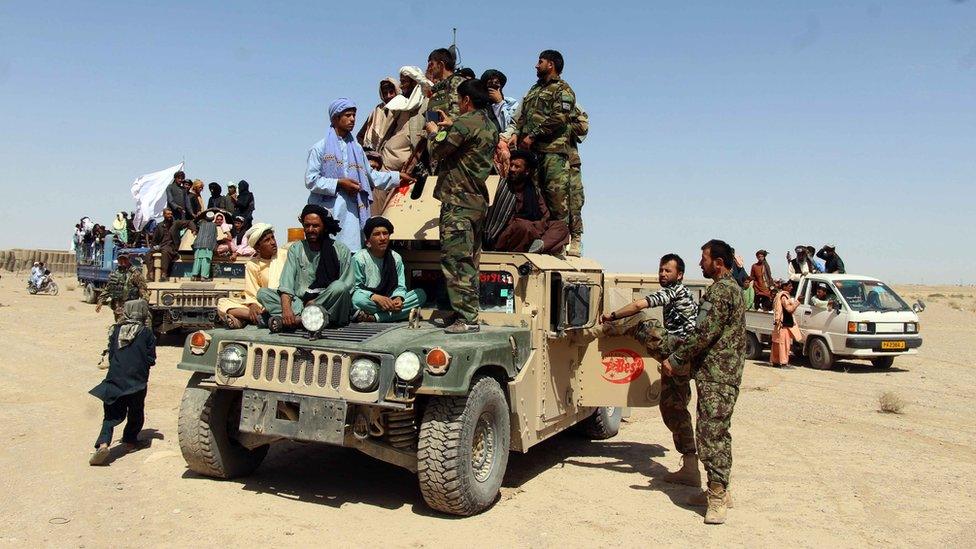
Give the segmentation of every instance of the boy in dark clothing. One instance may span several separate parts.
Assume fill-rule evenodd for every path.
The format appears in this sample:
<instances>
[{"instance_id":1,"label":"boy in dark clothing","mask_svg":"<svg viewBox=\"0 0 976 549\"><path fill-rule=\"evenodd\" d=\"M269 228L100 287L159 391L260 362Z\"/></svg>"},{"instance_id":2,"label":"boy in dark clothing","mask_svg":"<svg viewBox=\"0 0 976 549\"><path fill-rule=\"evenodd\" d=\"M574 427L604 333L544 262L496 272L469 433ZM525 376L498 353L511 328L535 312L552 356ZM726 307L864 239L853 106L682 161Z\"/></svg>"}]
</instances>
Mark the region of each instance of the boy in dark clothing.
<instances>
[{"instance_id":1,"label":"boy in dark clothing","mask_svg":"<svg viewBox=\"0 0 976 549\"><path fill-rule=\"evenodd\" d=\"M150 367L156 363L156 341L151 329L147 328L146 323L150 313L146 300L138 299L125 302L123 320L110 328L107 352L109 359L109 368L105 379L89 393L103 401L104 416L101 431L95 443L96 450L89 460L90 465L103 465L107 461L114 428L125 419L126 423L122 438L128 452L134 450L138 443L138 435L142 428L144 420L144 406Z\"/></svg>"},{"instance_id":2,"label":"boy in dark clothing","mask_svg":"<svg viewBox=\"0 0 976 549\"><path fill-rule=\"evenodd\" d=\"M198 281L211 278L211 264L217 243L217 226L215 222L215 213L209 210L201 213L198 219L196 236L192 245L194 252L194 261L191 273L191 280Z\"/></svg>"}]
</instances>

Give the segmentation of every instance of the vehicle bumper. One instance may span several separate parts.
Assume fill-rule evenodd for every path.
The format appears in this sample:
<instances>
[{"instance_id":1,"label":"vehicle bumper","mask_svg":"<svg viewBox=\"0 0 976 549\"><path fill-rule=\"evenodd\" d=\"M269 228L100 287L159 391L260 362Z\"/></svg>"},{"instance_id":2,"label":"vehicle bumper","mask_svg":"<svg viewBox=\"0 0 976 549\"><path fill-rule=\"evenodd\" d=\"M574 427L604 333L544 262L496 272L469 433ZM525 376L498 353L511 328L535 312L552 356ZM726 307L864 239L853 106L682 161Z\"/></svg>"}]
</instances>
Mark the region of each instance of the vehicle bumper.
<instances>
[{"instance_id":1,"label":"vehicle bumper","mask_svg":"<svg viewBox=\"0 0 976 549\"><path fill-rule=\"evenodd\" d=\"M172 329L209 329L214 327L218 318L216 308L165 307L155 307L152 310L154 316L161 325L164 331L168 331Z\"/></svg>"},{"instance_id":2,"label":"vehicle bumper","mask_svg":"<svg viewBox=\"0 0 976 549\"><path fill-rule=\"evenodd\" d=\"M917 354L917 350L922 344L922 337L848 337L845 341L845 350L835 353L854 356L877 356L896 355ZM882 348L884 342L905 342L905 347L902 349L886 349Z\"/></svg>"}]
</instances>

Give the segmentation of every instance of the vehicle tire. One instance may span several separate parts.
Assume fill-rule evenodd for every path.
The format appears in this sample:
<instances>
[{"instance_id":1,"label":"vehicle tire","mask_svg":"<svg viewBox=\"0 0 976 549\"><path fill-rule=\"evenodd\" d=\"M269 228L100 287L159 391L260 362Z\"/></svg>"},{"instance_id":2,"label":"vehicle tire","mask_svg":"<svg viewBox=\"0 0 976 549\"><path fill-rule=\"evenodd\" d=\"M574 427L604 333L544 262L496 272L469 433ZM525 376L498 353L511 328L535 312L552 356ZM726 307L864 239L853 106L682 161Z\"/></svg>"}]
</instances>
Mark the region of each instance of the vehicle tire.
<instances>
[{"instance_id":1,"label":"vehicle tire","mask_svg":"<svg viewBox=\"0 0 976 549\"><path fill-rule=\"evenodd\" d=\"M810 364L813 368L823 370L828 370L832 368L834 364L834 358L825 341L820 338L816 338L809 344L808 355Z\"/></svg>"},{"instance_id":2,"label":"vehicle tire","mask_svg":"<svg viewBox=\"0 0 976 549\"><path fill-rule=\"evenodd\" d=\"M497 498L507 466L510 444L510 424L507 400L498 382L491 377L479 377L474 379L469 395L462 397L432 397L424 412L419 435L417 457L420 489L427 504L434 509L451 514L466 516L474 515L488 508Z\"/></svg>"},{"instance_id":3,"label":"vehicle tire","mask_svg":"<svg viewBox=\"0 0 976 549\"><path fill-rule=\"evenodd\" d=\"M190 470L205 476L228 479L248 474L258 467L266 455L270 446L266 445L251 450L240 445L234 438L239 422L242 392L238 391L211 390L199 387L199 382L206 376L198 373L191 377L184 392L180 407L178 423L178 439L182 454Z\"/></svg>"},{"instance_id":4,"label":"vehicle tire","mask_svg":"<svg viewBox=\"0 0 976 549\"><path fill-rule=\"evenodd\" d=\"M872 364L875 368L882 369L886 369L890 368L893 364L895 356L881 356L879 357L875 357L871 359Z\"/></svg>"},{"instance_id":5,"label":"vehicle tire","mask_svg":"<svg viewBox=\"0 0 976 549\"><path fill-rule=\"evenodd\" d=\"M38 294L37 293L37 289L36 287L32 285L28 285L28 290L29 294L34 295Z\"/></svg>"},{"instance_id":6,"label":"vehicle tire","mask_svg":"<svg viewBox=\"0 0 976 549\"><path fill-rule=\"evenodd\" d=\"M596 408L595 412L577 425L579 432L584 436L592 440L603 440L615 437L618 434L622 418L622 408L618 407L613 407L605 406Z\"/></svg>"},{"instance_id":7,"label":"vehicle tire","mask_svg":"<svg viewBox=\"0 0 976 549\"><path fill-rule=\"evenodd\" d=\"M48 291L51 295L56 296L59 294L59 290L58 286L55 282L51 281L49 287L48 286Z\"/></svg>"},{"instance_id":8,"label":"vehicle tire","mask_svg":"<svg viewBox=\"0 0 976 549\"><path fill-rule=\"evenodd\" d=\"M94 304L97 299L97 291L92 283L87 283L84 288L84 296L83 301L88 304Z\"/></svg>"},{"instance_id":9,"label":"vehicle tire","mask_svg":"<svg viewBox=\"0 0 976 549\"><path fill-rule=\"evenodd\" d=\"M751 360L760 360L762 353L762 347L757 337L751 332L746 332L745 341L745 358Z\"/></svg>"}]
</instances>

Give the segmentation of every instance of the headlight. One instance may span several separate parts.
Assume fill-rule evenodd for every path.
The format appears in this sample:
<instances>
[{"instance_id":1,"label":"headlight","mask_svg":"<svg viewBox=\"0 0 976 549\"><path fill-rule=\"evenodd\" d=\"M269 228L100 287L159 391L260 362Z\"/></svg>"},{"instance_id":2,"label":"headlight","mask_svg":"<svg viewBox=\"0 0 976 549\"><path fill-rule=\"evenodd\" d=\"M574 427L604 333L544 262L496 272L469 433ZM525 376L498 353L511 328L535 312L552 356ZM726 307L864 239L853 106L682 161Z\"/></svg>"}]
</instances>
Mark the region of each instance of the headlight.
<instances>
[{"instance_id":1,"label":"headlight","mask_svg":"<svg viewBox=\"0 0 976 549\"><path fill-rule=\"evenodd\" d=\"M173 305L175 302L175 295L171 293L166 293L161 296L161 304L168 307Z\"/></svg>"},{"instance_id":2,"label":"headlight","mask_svg":"<svg viewBox=\"0 0 976 549\"><path fill-rule=\"evenodd\" d=\"M245 347L239 344L228 344L221 352L219 356L218 365L222 373L228 377L238 377L243 375L247 352Z\"/></svg>"},{"instance_id":3,"label":"headlight","mask_svg":"<svg viewBox=\"0 0 976 549\"><path fill-rule=\"evenodd\" d=\"M865 333L870 334L874 331L871 323L865 322L848 322L848 333L855 334L860 334Z\"/></svg>"},{"instance_id":4,"label":"headlight","mask_svg":"<svg viewBox=\"0 0 976 549\"><path fill-rule=\"evenodd\" d=\"M327 313L323 307L316 305L309 305L302 310L301 317L301 321L304 328L310 332L317 332L325 326L327 319Z\"/></svg>"},{"instance_id":5,"label":"headlight","mask_svg":"<svg viewBox=\"0 0 976 549\"><path fill-rule=\"evenodd\" d=\"M361 392L368 392L376 388L378 377L379 364L373 360L367 358L361 357L352 362L349 373L349 381L353 388Z\"/></svg>"},{"instance_id":6,"label":"headlight","mask_svg":"<svg viewBox=\"0 0 976 549\"><path fill-rule=\"evenodd\" d=\"M917 323L913 322L909 322L905 324L905 332L908 333L916 333L918 332L918 328Z\"/></svg>"},{"instance_id":7,"label":"headlight","mask_svg":"<svg viewBox=\"0 0 976 549\"><path fill-rule=\"evenodd\" d=\"M406 351L398 356L395 361L394 368L396 375L401 379L405 381L412 381L417 378L421 370L420 358L414 352Z\"/></svg>"}]
</instances>

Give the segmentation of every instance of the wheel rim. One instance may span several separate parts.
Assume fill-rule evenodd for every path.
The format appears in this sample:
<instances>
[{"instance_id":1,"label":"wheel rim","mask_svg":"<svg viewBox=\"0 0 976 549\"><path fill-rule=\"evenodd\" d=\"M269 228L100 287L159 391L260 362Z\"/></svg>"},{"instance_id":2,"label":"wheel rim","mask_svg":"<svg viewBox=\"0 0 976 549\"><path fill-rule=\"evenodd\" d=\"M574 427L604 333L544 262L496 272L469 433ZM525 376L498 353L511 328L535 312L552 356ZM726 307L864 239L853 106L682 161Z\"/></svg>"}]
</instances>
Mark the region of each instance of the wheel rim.
<instances>
[{"instance_id":1,"label":"wheel rim","mask_svg":"<svg viewBox=\"0 0 976 549\"><path fill-rule=\"evenodd\" d=\"M478 482L485 482L490 477L495 459L495 432L490 411L481 414L475 427L472 445L471 462L473 474Z\"/></svg>"}]
</instances>

